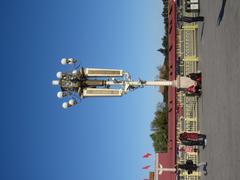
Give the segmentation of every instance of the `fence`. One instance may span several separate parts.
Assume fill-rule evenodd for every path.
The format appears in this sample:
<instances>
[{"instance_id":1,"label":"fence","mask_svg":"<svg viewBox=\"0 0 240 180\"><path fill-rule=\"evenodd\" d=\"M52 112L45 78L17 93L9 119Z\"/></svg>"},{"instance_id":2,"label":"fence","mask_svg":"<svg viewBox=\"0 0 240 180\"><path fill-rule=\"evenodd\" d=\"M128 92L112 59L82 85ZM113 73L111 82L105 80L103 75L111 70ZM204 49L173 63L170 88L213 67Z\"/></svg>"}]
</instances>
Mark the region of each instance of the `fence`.
<instances>
[{"instance_id":1,"label":"fence","mask_svg":"<svg viewBox=\"0 0 240 180\"><path fill-rule=\"evenodd\" d=\"M178 64L177 62L179 72L178 75L185 76L190 73L198 71L198 66L197 43L197 32L198 26L194 23L184 23L184 22L180 25L178 24L177 32L176 36L177 38L176 47L176 51L178 59L177 58ZM198 106L198 98L194 96L186 96L183 92L179 91L181 92L177 92L177 99L178 105L182 106L183 112L178 114L177 119L177 136L183 132L199 132ZM177 163L184 163L188 160L193 160L194 163L199 164L199 152L184 152L177 155ZM199 180L201 173L199 172L194 172L190 175L185 171L181 171L180 175L180 179L185 180ZM196 16L196 13L192 13L186 12L185 7L185 0L179 0L180 4L178 10L178 14L185 16ZM178 147L183 146L178 139L177 144Z\"/></svg>"}]
</instances>

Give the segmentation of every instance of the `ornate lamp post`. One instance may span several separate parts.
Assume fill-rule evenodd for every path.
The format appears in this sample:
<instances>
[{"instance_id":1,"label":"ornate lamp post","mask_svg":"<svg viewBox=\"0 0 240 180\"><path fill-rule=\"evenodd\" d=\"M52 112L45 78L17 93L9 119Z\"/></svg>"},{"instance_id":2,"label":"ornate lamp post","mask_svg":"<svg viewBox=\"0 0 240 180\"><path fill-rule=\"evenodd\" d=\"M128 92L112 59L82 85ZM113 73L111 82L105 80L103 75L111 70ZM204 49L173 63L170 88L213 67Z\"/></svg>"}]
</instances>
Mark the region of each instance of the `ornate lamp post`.
<instances>
[{"instance_id":1,"label":"ornate lamp post","mask_svg":"<svg viewBox=\"0 0 240 180\"><path fill-rule=\"evenodd\" d=\"M198 84L193 80L187 77L177 77L177 79L172 81L165 80L151 81L146 81L140 80L136 81L132 80L130 74L120 69L111 69L91 68L75 67L72 71L68 72L58 72L56 75L59 80L53 80L52 84L60 87L61 91L57 93L57 97L60 98L66 97L68 96L72 98L67 102L63 103L63 108L67 108L73 106L77 104L79 99L87 97L114 97L121 96L127 93L128 91L136 89L140 87L151 86L170 86L178 88L186 88L192 85ZM60 62L64 65L76 65L77 60L72 58L63 58Z\"/></svg>"}]
</instances>

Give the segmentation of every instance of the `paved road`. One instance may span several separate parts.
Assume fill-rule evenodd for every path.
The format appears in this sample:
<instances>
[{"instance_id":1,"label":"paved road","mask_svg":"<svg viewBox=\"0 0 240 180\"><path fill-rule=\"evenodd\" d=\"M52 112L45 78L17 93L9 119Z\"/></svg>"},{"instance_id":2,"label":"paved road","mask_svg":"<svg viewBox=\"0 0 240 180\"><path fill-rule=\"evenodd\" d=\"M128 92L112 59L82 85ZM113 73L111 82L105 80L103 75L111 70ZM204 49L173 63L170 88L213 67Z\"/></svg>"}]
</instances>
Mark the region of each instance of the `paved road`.
<instances>
[{"instance_id":1,"label":"paved road","mask_svg":"<svg viewBox=\"0 0 240 180\"><path fill-rule=\"evenodd\" d=\"M225 9L221 6L223 5L223 0L201 0L201 15L205 16L205 23L200 25L198 36L198 50L200 59L199 66L200 69L203 73L203 95L200 101L200 110L201 132L206 133L208 138L208 144L205 150L202 151L201 156L201 160L208 160L208 175L202 178L204 180L240 180L240 0L226 0ZM220 13L220 23L218 25L218 19Z\"/></svg>"}]
</instances>

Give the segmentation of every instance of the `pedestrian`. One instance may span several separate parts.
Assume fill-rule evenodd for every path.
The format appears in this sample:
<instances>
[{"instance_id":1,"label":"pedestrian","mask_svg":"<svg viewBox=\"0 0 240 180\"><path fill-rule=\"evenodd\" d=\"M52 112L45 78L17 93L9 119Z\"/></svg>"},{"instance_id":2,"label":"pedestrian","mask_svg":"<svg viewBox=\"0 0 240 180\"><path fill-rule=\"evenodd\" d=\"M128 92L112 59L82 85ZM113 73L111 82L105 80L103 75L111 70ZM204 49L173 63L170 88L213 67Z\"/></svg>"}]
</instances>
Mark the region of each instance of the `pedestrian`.
<instances>
[{"instance_id":1,"label":"pedestrian","mask_svg":"<svg viewBox=\"0 0 240 180\"><path fill-rule=\"evenodd\" d=\"M198 73L191 73L186 76L189 77L193 80L198 82L201 83L202 77L202 73L200 72L196 72Z\"/></svg>"},{"instance_id":2,"label":"pedestrian","mask_svg":"<svg viewBox=\"0 0 240 180\"><path fill-rule=\"evenodd\" d=\"M196 141L192 140L181 140L181 142L183 145L190 146L202 146L204 150L205 146L205 141L203 140L196 140L198 141L194 140Z\"/></svg>"},{"instance_id":3,"label":"pedestrian","mask_svg":"<svg viewBox=\"0 0 240 180\"><path fill-rule=\"evenodd\" d=\"M185 170L189 173L187 174L191 174L194 172L192 171L197 171L198 167L196 164L194 164L192 160L187 160L185 164L178 164L176 167L180 169Z\"/></svg>"},{"instance_id":4,"label":"pedestrian","mask_svg":"<svg viewBox=\"0 0 240 180\"><path fill-rule=\"evenodd\" d=\"M206 135L205 134L201 134L194 132L184 132L180 134L179 139L182 140L205 140L206 139Z\"/></svg>"},{"instance_id":5,"label":"pedestrian","mask_svg":"<svg viewBox=\"0 0 240 180\"><path fill-rule=\"evenodd\" d=\"M188 23L191 23L200 21L204 21L204 17L203 16L191 17L187 16L184 16L180 17L176 20L181 21Z\"/></svg>"},{"instance_id":6,"label":"pedestrian","mask_svg":"<svg viewBox=\"0 0 240 180\"><path fill-rule=\"evenodd\" d=\"M207 162L198 163L200 164L196 165L195 162L194 164L192 160L187 160L185 164L180 164L176 165L176 168L183 169L181 170L185 170L189 173L187 174L192 174L194 170L195 171L199 170L203 173L205 174L203 175L207 175L207 171L206 166L207 168Z\"/></svg>"},{"instance_id":7,"label":"pedestrian","mask_svg":"<svg viewBox=\"0 0 240 180\"><path fill-rule=\"evenodd\" d=\"M195 86L193 85L191 86L189 86L186 90L188 94L196 93L195 92Z\"/></svg>"},{"instance_id":8,"label":"pedestrian","mask_svg":"<svg viewBox=\"0 0 240 180\"><path fill-rule=\"evenodd\" d=\"M201 84L198 83L197 85L193 85L188 87L188 88L185 89L185 92L187 95L196 96L200 97L201 95Z\"/></svg>"},{"instance_id":9,"label":"pedestrian","mask_svg":"<svg viewBox=\"0 0 240 180\"><path fill-rule=\"evenodd\" d=\"M196 85L189 86L189 87L185 89L186 94L188 95L192 95L201 96L201 88L202 76L201 72L197 72L195 73L191 73L186 76L188 77L195 81L196 83Z\"/></svg>"},{"instance_id":10,"label":"pedestrian","mask_svg":"<svg viewBox=\"0 0 240 180\"><path fill-rule=\"evenodd\" d=\"M195 148L188 146L181 146L183 147L179 147L178 151L181 152L190 153L199 151L197 150L199 149Z\"/></svg>"},{"instance_id":11,"label":"pedestrian","mask_svg":"<svg viewBox=\"0 0 240 180\"><path fill-rule=\"evenodd\" d=\"M186 91L188 94L192 94L196 92L195 86L193 85L189 87L186 89Z\"/></svg>"},{"instance_id":12,"label":"pedestrian","mask_svg":"<svg viewBox=\"0 0 240 180\"><path fill-rule=\"evenodd\" d=\"M203 163L199 163L198 166L199 171L203 173L205 175L206 175L208 174L207 169L207 162L201 162Z\"/></svg>"}]
</instances>

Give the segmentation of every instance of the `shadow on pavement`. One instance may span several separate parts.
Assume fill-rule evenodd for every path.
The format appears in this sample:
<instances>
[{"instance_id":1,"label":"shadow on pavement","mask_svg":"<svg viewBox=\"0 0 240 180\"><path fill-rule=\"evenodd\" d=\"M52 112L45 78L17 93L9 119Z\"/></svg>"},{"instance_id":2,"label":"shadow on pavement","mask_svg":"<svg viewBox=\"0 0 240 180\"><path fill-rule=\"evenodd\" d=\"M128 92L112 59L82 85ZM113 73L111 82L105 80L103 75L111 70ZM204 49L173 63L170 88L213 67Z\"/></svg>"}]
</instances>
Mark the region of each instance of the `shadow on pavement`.
<instances>
[{"instance_id":1,"label":"shadow on pavement","mask_svg":"<svg viewBox=\"0 0 240 180\"><path fill-rule=\"evenodd\" d=\"M219 26L220 25L224 15L225 8L226 2L228 0L222 0L222 4L219 14L217 21L217 25Z\"/></svg>"},{"instance_id":2,"label":"shadow on pavement","mask_svg":"<svg viewBox=\"0 0 240 180\"><path fill-rule=\"evenodd\" d=\"M203 35L204 31L205 23L204 21L202 25L200 38L202 40Z\"/></svg>"}]
</instances>

